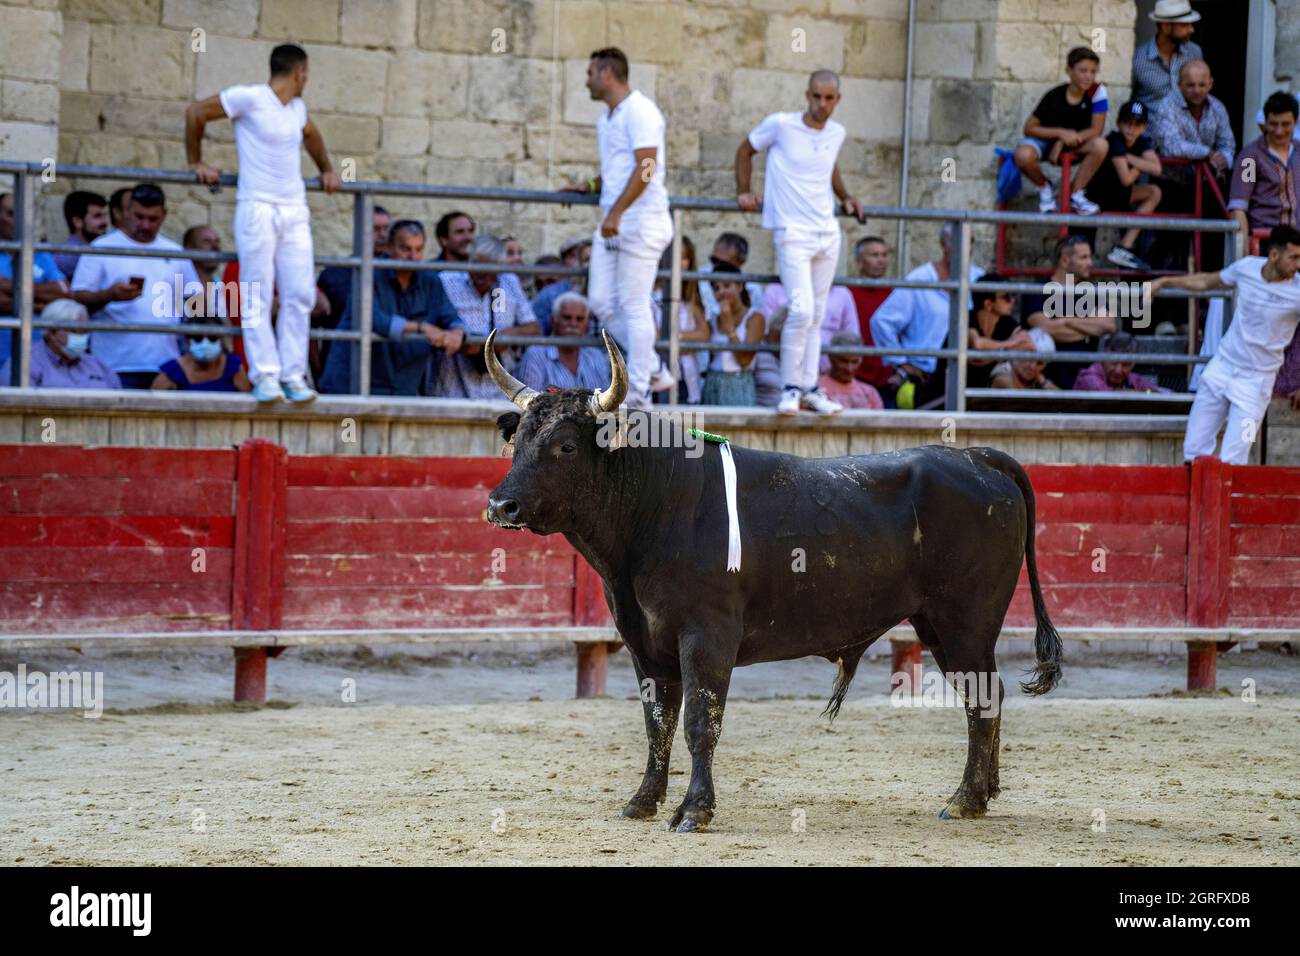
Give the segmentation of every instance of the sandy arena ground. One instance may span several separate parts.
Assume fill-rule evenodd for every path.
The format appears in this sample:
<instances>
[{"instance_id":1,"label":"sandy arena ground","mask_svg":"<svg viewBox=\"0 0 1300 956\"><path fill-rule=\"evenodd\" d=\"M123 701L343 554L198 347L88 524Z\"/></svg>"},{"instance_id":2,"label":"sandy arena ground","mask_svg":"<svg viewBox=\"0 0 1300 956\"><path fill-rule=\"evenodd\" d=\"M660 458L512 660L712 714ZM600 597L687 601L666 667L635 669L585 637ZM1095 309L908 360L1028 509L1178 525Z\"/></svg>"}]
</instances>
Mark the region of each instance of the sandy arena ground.
<instances>
[{"instance_id":1,"label":"sandy arena ground","mask_svg":"<svg viewBox=\"0 0 1300 956\"><path fill-rule=\"evenodd\" d=\"M568 654L460 659L294 652L271 664L273 705L255 710L229 705L229 653L43 658L26 666L102 668L111 709L98 721L66 713L0 712L1 864L915 864L1295 864L1300 857L1300 661L1264 650L1221 658L1219 695L1182 695L1183 660L1149 658L1067 660L1067 683L1046 699L1012 698L1003 721L1002 796L981 821L939 821L936 814L959 781L967 748L961 711L890 707L885 660L864 664L849 700L834 726L819 716L834 670L825 662L803 661L738 670L715 763L718 811L710 830L692 835L664 832L662 823L686 789L690 761L679 730L666 808L655 823L615 819L640 779L645 759L644 729L625 653L611 658L610 699L572 701L573 660ZM347 676L357 681L358 704L341 703L338 688ZM1255 702L1244 702L1236 689L1244 676L1258 682ZM1002 661L1008 685L1027 661Z\"/></svg>"}]
</instances>

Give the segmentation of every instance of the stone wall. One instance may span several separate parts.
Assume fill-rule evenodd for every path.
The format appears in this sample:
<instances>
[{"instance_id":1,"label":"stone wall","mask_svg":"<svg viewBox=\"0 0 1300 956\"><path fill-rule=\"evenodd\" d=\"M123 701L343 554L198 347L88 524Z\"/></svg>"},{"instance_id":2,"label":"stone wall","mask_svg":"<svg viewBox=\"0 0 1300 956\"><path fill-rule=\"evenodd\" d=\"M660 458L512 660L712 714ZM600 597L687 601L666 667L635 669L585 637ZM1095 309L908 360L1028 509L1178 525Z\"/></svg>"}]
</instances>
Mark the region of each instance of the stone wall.
<instances>
[{"instance_id":1,"label":"stone wall","mask_svg":"<svg viewBox=\"0 0 1300 956\"><path fill-rule=\"evenodd\" d=\"M668 118L669 187L677 195L733 195L732 157L744 133L773 109L799 109L809 70L825 65L842 73L844 100L836 115L850 131L840 164L848 186L870 205L898 201L906 43L907 0L221 0L41 0L2 9L6 28L0 32L0 157L29 158L51 154L56 119L60 162L182 167L184 106L233 82L261 81L272 45L300 41L313 57L307 103L338 164L350 160L357 178L544 189L594 172L596 106L582 87L588 52L604 44L620 44L634 62L632 82L656 99ZM919 0L916 44L910 205L991 207L996 173L991 144L1014 144L1027 111L1048 86L1062 81L1065 52L1079 43L1105 42L1103 73L1118 105L1126 90L1134 17L1133 3L1116 0ZM518 235L532 257L595 225L591 210L463 203L487 229ZM206 220L229 236L234 194L175 188L169 234ZM691 213L686 232L706 245L721 228L741 228L754 240L753 266L771 266L770 242L751 218ZM350 240L349 201L313 195L319 252L342 253ZM229 123L211 126L204 158L233 170L235 149ZM61 237L60 194L77 185L117 186L59 181L41 202L48 234ZM433 219L450 205L394 199L386 203L395 213ZM932 254L935 227L912 226L910 266ZM977 233L979 258L991 258L991 231ZM867 225L893 242L895 224L878 220Z\"/></svg>"}]
</instances>

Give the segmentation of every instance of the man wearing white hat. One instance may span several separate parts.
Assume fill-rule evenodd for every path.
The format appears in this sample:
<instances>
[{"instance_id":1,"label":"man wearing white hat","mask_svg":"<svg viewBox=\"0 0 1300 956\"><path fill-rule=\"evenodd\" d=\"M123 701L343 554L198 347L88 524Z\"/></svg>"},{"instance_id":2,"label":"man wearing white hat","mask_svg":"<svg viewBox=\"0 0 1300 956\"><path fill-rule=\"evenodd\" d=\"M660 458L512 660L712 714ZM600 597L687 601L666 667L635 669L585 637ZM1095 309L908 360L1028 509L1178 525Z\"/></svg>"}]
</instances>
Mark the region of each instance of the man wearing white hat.
<instances>
[{"instance_id":1,"label":"man wearing white hat","mask_svg":"<svg viewBox=\"0 0 1300 956\"><path fill-rule=\"evenodd\" d=\"M1187 61L1204 59L1202 49L1190 39L1201 16L1191 8L1190 0L1158 0L1150 17L1156 24L1156 36L1135 49L1133 56L1132 77L1132 98L1142 102L1149 110L1176 86L1180 69Z\"/></svg>"}]
</instances>

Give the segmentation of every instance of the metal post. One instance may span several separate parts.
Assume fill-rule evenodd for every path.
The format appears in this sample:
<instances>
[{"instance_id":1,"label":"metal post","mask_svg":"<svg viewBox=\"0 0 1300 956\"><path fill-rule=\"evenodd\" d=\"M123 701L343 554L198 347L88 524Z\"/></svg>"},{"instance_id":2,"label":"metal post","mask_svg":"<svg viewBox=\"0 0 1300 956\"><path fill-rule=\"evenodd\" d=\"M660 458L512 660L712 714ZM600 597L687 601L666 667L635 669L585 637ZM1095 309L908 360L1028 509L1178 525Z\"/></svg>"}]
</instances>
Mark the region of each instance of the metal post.
<instances>
[{"instance_id":1,"label":"metal post","mask_svg":"<svg viewBox=\"0 0 1300 956\"><path fill-rule=\"evenodd\" d=\"M374 274L373 225L374 195L368 192L357 192L354 199L353 255L362 259L360 267L354 272L350 298L350 312L353 317L352 330L360 332L359 347L351 350L351 385L355 394L369 395L371 387L371 361L373 321L373 278Z\"/></svg>"},{"instance_id":2,"label":"metal post","mask_svg":"<svg viewBox=\"0 0 1300 956\"><path fill-rule=\"evenodd\" d=\"M899 197L899 207L906 207L908 203L910 170L910 135L914 73L914 40L916 20L915 0L909 0L908 11L904 97L902 124L902 141L901 174ZM900 217L897 223L896 246L896 261L900 275L906 274L908 258L905 247L906 219Z\"/></svg>"},{"instance_id":3,"label":"metal post","mask_svg":"<svg viewBox=\"0 0 1300 956\"><path fill-rule=\"evenodd\" d=\"M680 322L678 318L682 292L683 221L683 211L679 208L672 211L673 227L673 236L671 246L671 256L668 307L665 311L668 328L667 336L669 340L669 366L671 374L680 382L681 378L680 357ZM674 392L674 405L676 402L676 392Z\"/></svg>"},{"instance_id":4,"label":"metal post","mask_svg":"<svg viewBox=\"0 0 1300 956\"><path fill-rule=\"evenodd\" d=\"M950 291L950 314L949 347L957 349L958 355L948 362L945 385L945 410L965 412L967 371L966 362L968 350L968 301L970 297L970 259L972 236L971 222L963 220L959 225L958 253L954 265L955 277L959 284L958 289Z\"/></svg>"},{"instance_id":5,"label":"metal post","mask_svg":"<svg viewBox=\"0 0 1300 956\"><path fill-rule=\"evenodd\" d=\"M31 387L32 324L34 316L34 246L36 241L35 180L29 172L17 172L15 176L14 207L15 213L15 234L20 243L13 280L13 300L18 310L18 317L21 323L16 353L17 386L21 388Z\"/></svg>"}]
</instances>

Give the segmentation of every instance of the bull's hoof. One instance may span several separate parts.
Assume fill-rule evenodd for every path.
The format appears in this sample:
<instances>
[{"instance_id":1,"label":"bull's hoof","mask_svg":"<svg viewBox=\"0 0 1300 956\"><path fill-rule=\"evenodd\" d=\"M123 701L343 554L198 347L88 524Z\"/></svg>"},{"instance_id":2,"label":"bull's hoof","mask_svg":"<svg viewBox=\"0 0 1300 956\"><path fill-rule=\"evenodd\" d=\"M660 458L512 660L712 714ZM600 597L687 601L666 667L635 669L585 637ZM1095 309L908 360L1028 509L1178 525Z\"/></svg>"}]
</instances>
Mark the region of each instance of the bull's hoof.
<instances>
[{"instance_id":1,"label":"bull's hoof","mask_svg":"<svg viewBox=\"0 0 1300 956\"><path fill-rule=\"evenodd\" d=\"M658 811L658 803L652 800L648 801L640 800L633 798L620 813L622 818L638 820L645 820L654 818Z\"/></svg>"},{"instance_id":2,"label":"bull's hoof","mask_svg":"<svg viewBox=\"0 0 1300 956\"><path fill-rule=\"evenodd\" d=\"M980 807L961 801L954 797L939 814L939 819L966 819L979 818L986 815L986 807Z\"/></svg>"},{"instance_id":3,"label":"bull's hoof","mask_svg":"<svg viewBox=\"0 0 1300 956\"><path fill-rule=\"evenodd\" d=\"M703 830L711 822L713 815L712 810L702 809L687 809L680 806L666 826L668 830L683 833Z\"/></svg>"},{"instance_id":4,"label":"bull's hoof","mask_svg":"<svg viewBox=\"0 0 1300 956\"><path fill-rule=\"evenodd\" d=\"M995 785L990 788L989 795L989 799L992 800L998 798L1000 795L1001 791L999 787Z\"/></svg>"}]
</instances>

